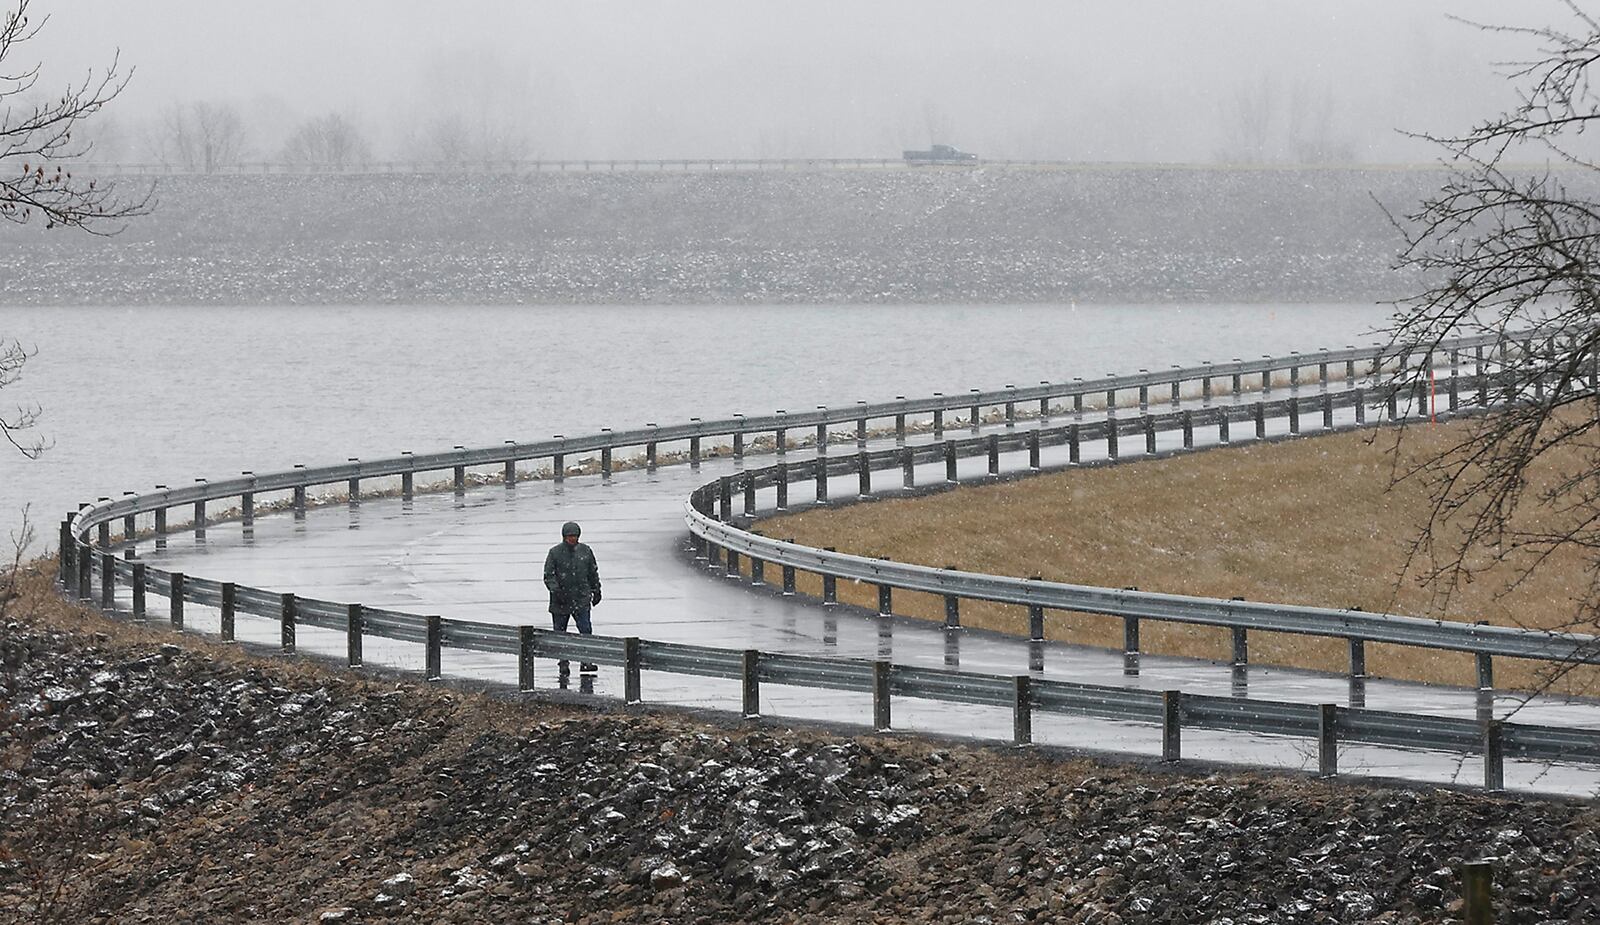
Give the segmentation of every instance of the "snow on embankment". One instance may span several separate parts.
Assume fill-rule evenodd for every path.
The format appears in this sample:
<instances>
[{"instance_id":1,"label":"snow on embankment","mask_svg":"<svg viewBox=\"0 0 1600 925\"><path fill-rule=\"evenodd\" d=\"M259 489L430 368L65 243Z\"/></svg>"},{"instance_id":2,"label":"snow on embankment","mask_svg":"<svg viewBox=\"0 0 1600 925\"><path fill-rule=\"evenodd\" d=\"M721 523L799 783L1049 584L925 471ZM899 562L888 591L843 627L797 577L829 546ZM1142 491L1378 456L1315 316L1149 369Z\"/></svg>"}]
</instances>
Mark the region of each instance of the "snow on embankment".
<instances>
[{"instance_id":1,"label":"snow on embankment","mask_svg":"<svg viewBox=\"0 0 1600 925\"><path fill-rule=\"evenodd\" d=\"M548 303L1243 301L1357 301L1394 297L1412 286L1388 268L1400 242L1378 203L1403 211L1440 184L1439 172L1422 170L1242 170L1145 167L1067 170L973 169L486 175L231 176L159 178L157 212L110 239L30 228L13 230L0 254L5 304ZM122 179L128 190L150 181Z\"/></svg>"}]
</instances>

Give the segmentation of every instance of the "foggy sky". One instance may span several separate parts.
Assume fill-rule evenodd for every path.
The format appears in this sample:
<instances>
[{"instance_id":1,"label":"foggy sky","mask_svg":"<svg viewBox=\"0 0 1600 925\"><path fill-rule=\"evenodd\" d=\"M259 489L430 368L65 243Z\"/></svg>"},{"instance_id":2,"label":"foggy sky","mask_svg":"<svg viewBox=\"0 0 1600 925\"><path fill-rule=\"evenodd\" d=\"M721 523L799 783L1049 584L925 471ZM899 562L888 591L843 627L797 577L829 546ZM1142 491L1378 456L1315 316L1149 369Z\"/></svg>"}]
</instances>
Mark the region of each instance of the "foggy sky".
<instances>
[{"instance_id":1,"label":"foggy sky","mask_svg":"<svg viewBox=\"0 0 1600 925\"><path fill-rule=\"evenodd\" d=\"M1564 20L1554 0L1527 3L1356 0L1311 4L1264 0L979 3L963 0L777 3L733 0L638 2L471 0L445 5L417 0L222 2L215 0L35 0L34 11L53 18L30 52L46 60L51 88L120 51L138 74L113 111L119 148L132 150L162 109L175 101L218 100L238 105L248 125L250 156L269 160L300 119L336 111L354 117L384 157L407 148L427 121L452 110L483 121L510 120L528 136L528 155L547 158L897 156L901 148L940 141L993 157L1210 162L1238 152L1241 110L1249 104L1270 114L1265 159L1287 159L1292 138L1314 133L1356 162L1428 161L1432 151L1396 134L1396 129L1453 131L1511 101L1493 62L1525 55L1528 47L1445 19L1447 11L1483 21L1545 24Z\"/></svg>"}]
</instances>

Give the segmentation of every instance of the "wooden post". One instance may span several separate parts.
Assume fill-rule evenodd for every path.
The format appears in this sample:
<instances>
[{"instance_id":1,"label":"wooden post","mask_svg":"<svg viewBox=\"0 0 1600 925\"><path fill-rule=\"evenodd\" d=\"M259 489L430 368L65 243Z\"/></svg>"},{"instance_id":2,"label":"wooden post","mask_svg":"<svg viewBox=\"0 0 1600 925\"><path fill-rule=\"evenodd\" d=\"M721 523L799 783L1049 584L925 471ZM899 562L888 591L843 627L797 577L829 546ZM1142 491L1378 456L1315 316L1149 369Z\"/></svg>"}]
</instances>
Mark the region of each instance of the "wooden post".
<instances>
[{"instance_id":1,"label":"wooden post","mask_svg":"<svg viewBox=\"0 0 1600 925\"><path fill-rule=\"evenodd\" d=\"M1182 700L1182 692L1177 690L1167 690L1162 692L1162 761L1173 762L1181 760Z\"/></svg>"},{"instance_id":2,"label":"wooden post","mask_svg":"<svg viewBox=\"0 0 1600 925\"><path fill-rule=\"evenodd\" d=\"M133 566L132 589L132 606L133 620L142 623L147 621L146 602L146 564L136 562Z\"/></svg>"},{"instance_id":3,"label":"wooden post","mask_svg":"<svg viewBox=\"0 0 1600 925\"><path fill-rule=\"evenodd\" d=\"M426 615L425 672L425 680L432 681L440 681L442 674L442 618L437 615Z\"/></svg>"},{"instance_id":4,"label":"wooden post","mask_svg":"<svg viewBox=\"0 0 1600 925\"><path fill-rule=\"evenodd\" d=\"M741 663L742 697L742 713L745 718L755 718L760 716L759 674L760 651L753 649L743 650Z\"/></svg>"},{"instance_id":5,"label":"wooden post","mask_svg":"<svg viewBox=\"0 0 1600 925\"><path fill-rule=\"evenodd\" d=\"M641 690L641 645L639 637L625 637L623 641L624 659L624 696L626 704L637 704L642 701Z\"/></svg>"},{"instance_id":6,"label":"wooden post","mask_svg":"<svg viewBox=\"0 0 1600 925\"><path fill-rule=\"evenodd\" d=\"M891 729L891 716L890 683L892 667L890 661L878 660L873 663L873 705L874 729L882 733Z\"/></svg>"},{"instance_id":7,"label":"wooden post","mask_svg":"<svg viewBox=\"0 0 1600 925\"><path fill-rule=\"evenodd\" d=\"M282 593L280 601L280 626L281 649L286 652L294 652L296 644L296 631L297 609L295 594L290 593Z\"/></svg>"},{"instance_id":8,"label":"wooden post","mask_svg":"<svg viewBox=\"0 0 1600 925\"><path fill-rule=\"evenodd\" d=\"M1338 736L1337 731L1337 706L1333 704L1320 704L1318 716L1318 777L1334 777L1338 774L1337 757Z\"/></svg>"},{"instance_id":9,"label":"wooden post","mask_svg":"<svg viewBox=\"0 0 1600 925\"><path fill-rule=\"evenodd\" d=\"M534 670L536 646L536 639L534 626L518 626L519 644L519 690L526 692L535 689L535 677Z\"/></svg>"},{"instance_id":10,"label":"wooden post","mask_svg":"<svg viewBox=\"0 0 1600 925\"><path fill-rule=\"evenodd\" d=\"M1014 676L1014 701L1013 705L1014 725L1014 745L1021 747L1032 743L1031 709L1032 703L1031 678L1026 675Z\"/></svg>"},{"instance_id":11,"label":"wooden post","mask_svg":"<svg viewBox=\"0 0 1600 925\"><path fill-rule=\"evenodd\" d=\"M1492 884L1492 865L1485 861L1465 863L1461 870L1463 911L1462 925L1494 925L1495 919Z\"/></svg>"},{"instance_id":12,"label":"wooden post","mask_svg":"<svg viewBox=\"0 0 1600 925\"><path fill-rule=\"evenodd\" d=\"M100 592L102 612L111 613L115 607L115 601L116 557L114 553L105 552L100 555L101 585Z\"/></svg>"},{"instance_id":13,"label":"wooden post","mask_svg":"<svg viewBox=\"0 0 1600 925\"><path fill-rule=\"evenodd\" d=\"M171 625L182 628L184 620L184 575L180 572L173 572L169 577L170 586L169 597L169 617Z\"/></svg>"},{"instance_id":14,"label":"wooden post","mask_svg":"<svg viewBox=\"0 0 1600 925\"><path fill-rule=\"evenodd\" d=\"M236 601L237 589L235 584L231 582L224 582L221 586L220 629L221 636L224 642L231 642L235 640L236 632Z\"/></svg>"},{"instance_id":15,"label":"wooden post","mask_svg":"<svg viewBox=\"0 0 1600 925\"><path fill-rule=\"evenodd\" d=\"M347 606L347 664L351 667L361 667L364 661L363 644L364 618L364 606L359 603L352 603Z\"/></svg>"}]
</instances>

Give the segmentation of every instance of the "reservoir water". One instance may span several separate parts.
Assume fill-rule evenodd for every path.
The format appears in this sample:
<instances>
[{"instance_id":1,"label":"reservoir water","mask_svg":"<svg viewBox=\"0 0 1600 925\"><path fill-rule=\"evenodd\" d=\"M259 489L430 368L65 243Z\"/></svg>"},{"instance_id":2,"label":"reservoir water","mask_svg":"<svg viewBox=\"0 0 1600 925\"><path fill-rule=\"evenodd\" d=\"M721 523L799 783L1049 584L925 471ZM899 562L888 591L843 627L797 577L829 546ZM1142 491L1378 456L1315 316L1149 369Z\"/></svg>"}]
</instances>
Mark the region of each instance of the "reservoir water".
<instances>
[{"instance_id":1,"label":"reservoir water","mask_svg":"<svg viewBox=\"0 0 1600 925\"><path fill-rule=\"evenodd\" d=\"M37 404L44 412L37 434L53 444L38 461L0 454L0 528L15 530L22 506L31 503L39 537L33 553L53 546L55 524L80 501L193 479L431 450L705 418L1033 383L1377 342L1388 307L1362 304L1132 305L904 306L344 306L68 308L0 307L0 335L37 349L21 380L0 394L2 407Z\"/></svg>"}]
</instances>

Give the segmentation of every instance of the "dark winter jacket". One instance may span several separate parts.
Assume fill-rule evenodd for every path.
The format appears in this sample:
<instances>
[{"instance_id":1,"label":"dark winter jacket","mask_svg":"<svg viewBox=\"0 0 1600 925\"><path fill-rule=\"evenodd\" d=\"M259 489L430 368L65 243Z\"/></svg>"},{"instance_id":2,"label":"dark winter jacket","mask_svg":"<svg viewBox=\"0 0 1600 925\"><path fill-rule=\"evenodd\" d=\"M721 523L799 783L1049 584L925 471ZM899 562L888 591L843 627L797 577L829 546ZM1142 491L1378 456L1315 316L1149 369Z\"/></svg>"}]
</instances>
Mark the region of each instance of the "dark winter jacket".
<instances>
[{"instance_id":1,"label":"dark winter jacket","mask_svg":"<svg viewBox=\"0 0 1600 925\"><path fill-rule=\"evenodd\" d=\"M544 583L550 593L550 613L565 613L589 607L594 593L600 590L600 582L596 560L590 548L581 542L571 546L563 542L549 549L544 566Z\"/></svg>"}]
</instances>

